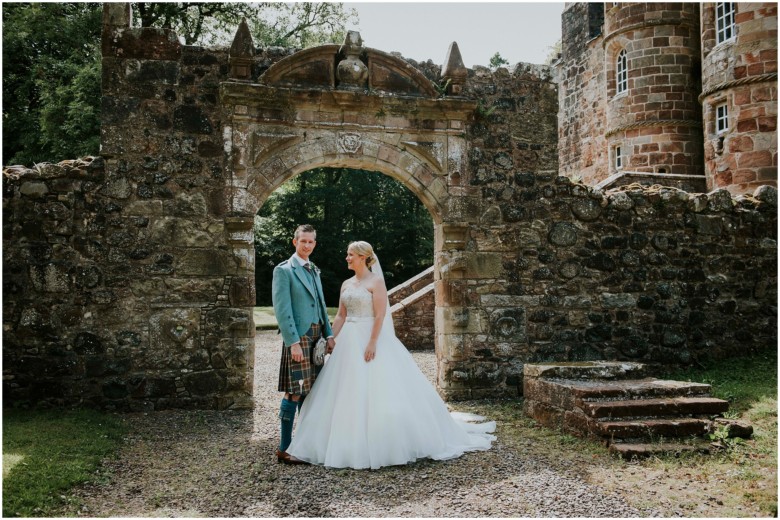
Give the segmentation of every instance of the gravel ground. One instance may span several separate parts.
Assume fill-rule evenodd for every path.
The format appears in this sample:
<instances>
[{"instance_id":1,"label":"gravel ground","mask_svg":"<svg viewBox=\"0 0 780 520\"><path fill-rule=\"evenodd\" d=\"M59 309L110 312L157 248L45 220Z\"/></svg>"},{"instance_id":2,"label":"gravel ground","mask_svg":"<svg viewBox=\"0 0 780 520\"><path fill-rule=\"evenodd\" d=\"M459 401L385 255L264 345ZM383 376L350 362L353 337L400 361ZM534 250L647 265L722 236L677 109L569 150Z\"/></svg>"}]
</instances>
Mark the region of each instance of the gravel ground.
<instances>
[{"instance_id":1,"label":"gravel ground","mask_svg":"<svg viewBox=\"0 0 780 520\"><path fill-rule=\"evenodd\" d=\"M256 411L168 411L125 416L131 432L117 460L106 461L107 482L77 489L75 496L82 505L78 510L65 510L62 514L98 517L439 517L619 517L660 516L655 510L636 510L620 497L587 483L578 469L567 467L534 452L533 445L503 442L509 424L498 422L497 440L489 452L468 453L456 460L441 462L423 460L409 465L370 470L335 470L312 466L287 466L277 463L273 452L278 442L278 408L281 396L276 390L280 341L274 332L258 332L255 377ZM432 352L414 353L415 360L430 380L435 376L435 357ZM457 403L460 409L479 412L479 403Z\"/></svg>"}]
</instances>

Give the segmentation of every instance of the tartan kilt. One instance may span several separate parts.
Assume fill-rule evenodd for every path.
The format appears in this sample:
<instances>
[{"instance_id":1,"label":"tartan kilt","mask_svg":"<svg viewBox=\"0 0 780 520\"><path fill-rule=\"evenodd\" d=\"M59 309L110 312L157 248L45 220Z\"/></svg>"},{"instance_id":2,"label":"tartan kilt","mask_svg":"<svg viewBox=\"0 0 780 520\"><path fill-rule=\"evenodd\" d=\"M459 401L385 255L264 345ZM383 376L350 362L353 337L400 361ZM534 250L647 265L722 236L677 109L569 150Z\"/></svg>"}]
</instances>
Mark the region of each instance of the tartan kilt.
<instances>
[{"instance_id":1,"label":"tartan kilt","mask_svg":"<svg viewBox=\"0 0 780 520\"><path fill-rule=\"evenodd\" d=\"M301 345L304 359L299 364L293 361L291 355L291 349L283 344L281 358L278 387L278 391L305 396L310 392L312 386L322 367L314 364L313 359L314 347L321 334L321 324L313 324L301 339ZM303 380L303 386L298 382Z\"/></svg>"}]
</instances>

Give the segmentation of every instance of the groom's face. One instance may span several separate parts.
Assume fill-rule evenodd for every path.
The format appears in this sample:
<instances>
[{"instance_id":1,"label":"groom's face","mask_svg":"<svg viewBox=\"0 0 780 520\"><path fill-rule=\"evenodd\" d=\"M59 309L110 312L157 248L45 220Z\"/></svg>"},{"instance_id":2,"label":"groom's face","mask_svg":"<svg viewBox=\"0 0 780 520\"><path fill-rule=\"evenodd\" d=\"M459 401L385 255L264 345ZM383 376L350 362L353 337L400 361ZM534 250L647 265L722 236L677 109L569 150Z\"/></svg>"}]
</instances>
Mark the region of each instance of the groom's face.
<instances>
[{"instance_id":1,"label":"groom's face","mask_svg":"<svg viewBox=\"0 0 780 520\"><path fill-rule=\"evenodd\" d=\"M305 260L307 260L314 249L316 245L316 237L315 233L309 232L300 232L298 238L293 238L293 243L296 249L296 253Z\"/></svg>"}]
</instances>

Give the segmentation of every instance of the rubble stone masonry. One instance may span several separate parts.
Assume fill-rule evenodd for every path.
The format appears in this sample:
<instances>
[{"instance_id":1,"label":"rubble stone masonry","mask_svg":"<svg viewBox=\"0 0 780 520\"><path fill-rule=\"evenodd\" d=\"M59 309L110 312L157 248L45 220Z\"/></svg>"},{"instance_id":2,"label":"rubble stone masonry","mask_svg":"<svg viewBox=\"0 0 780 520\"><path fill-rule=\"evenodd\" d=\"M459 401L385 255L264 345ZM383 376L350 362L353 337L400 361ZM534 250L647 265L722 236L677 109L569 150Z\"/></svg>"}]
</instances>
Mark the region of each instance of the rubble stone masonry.
<instances>
[{"instance_id":1,"label":"rubble stone masonry","mask_svg":"<svg viewBox=\"0 0 780 520\"><path fill-rule=\"evenodd\" d=\"M254 48L240 30L231 50L183 46L171 31L128 27L128 4L105 4L103 50L102 157L3 170L3 369L5 406L39 402L55 405L81 404L120 410L252 407L254 262L251 227L254 215L268 195L289 178L316 165L371 168L399 179L423 201L434 219L434 339L438 363L438 391L448 399L519 396L525 362L630 359L655 365L691 363L777 347L777 191L769 185L737 198L724 189L705 194L631 184L607 193L558 175L558 90L549 67L521 64L509 69L461 68L453 50L443 71L454 81L441 81L439 65L412 62L355 44L347 57L334 45L301 51ZM349 78L338 74L336 65L349 59L369 72Z\"/></svg>"}]
</instances>

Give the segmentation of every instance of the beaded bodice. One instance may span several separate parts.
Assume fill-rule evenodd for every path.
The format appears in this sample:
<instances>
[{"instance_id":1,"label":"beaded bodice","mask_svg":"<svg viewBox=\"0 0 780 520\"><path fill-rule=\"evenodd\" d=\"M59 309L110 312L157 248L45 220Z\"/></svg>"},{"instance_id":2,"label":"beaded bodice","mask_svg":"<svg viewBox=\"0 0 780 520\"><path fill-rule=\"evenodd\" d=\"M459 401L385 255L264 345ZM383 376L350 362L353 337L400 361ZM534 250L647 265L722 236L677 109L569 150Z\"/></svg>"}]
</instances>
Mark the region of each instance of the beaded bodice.
<instances>
[{"instance_id":1,"label":"beaded bodice","mask_svg":"<svg viewBox=\"0 0 780 520\"><path fill-rule=\"evenodd\" d=\"M374 318L372 294L364 287L352 281L344 290L340 296L347 310L347 316L354 318L367 317Z\"/></svg>"}]
</instances>

